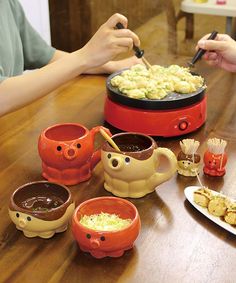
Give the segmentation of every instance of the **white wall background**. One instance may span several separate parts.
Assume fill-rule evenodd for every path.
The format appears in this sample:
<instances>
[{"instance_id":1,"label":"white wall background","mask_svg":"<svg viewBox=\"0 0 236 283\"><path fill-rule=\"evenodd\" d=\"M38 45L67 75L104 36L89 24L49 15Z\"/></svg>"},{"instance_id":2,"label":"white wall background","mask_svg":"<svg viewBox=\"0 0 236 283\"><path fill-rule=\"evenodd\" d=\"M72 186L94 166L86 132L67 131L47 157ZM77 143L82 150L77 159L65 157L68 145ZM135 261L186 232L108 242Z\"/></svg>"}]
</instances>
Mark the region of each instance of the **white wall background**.
<instances>
[{"instance_id":1,"label":"white wall background","mask_svg":"<svg viewBox=\"0 0 236 283\"><path fill-rule=\"evenodd\" d=\"M50 27L49 11L48 0L19 0L19 1L23 7L24 10L27 18L32 25L39 33L44 39L47 43L51 44Z\"/></svg>"}]
</instances>

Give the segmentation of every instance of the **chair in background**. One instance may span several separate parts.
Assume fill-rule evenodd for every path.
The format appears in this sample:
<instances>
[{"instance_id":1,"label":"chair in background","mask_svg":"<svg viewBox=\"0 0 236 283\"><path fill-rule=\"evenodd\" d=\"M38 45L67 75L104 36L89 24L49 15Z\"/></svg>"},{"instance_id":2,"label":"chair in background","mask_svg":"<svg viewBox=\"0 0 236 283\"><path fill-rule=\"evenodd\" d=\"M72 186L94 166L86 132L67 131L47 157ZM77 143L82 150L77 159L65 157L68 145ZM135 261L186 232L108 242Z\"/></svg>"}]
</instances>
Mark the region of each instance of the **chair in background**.
<instances>
[{"instance_id":1,"label":"chair in background","mask_svg":"<svg viewBox=\"0 0 236 283\"><path fill-rule=\"evenodd\" d=\"M193 13L188 13L179 9L181 8L175 7L173 0L163 0L163 5L165 9L167 19L168 29L168 52L172 54L177 54L177 27L178 21L182 19L184 17L186 22L185 27L185 39L192 39L194 34L194 28L193 30L194 24L194 20Z\"/></svg>"}]
</instances>

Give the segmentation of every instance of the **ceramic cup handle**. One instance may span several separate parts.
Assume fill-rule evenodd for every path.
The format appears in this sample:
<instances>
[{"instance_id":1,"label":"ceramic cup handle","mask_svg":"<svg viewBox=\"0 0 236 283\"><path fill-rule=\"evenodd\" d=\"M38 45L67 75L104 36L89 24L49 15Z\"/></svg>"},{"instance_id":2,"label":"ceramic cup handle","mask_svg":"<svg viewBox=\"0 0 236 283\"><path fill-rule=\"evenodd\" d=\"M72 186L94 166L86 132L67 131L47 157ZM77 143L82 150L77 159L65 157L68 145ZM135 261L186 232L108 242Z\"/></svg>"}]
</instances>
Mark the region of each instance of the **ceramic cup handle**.
<instances>
[{"instance_id":1,"label":"ceramic cup handle","mask_svg":"<svg viewBox=\"0 0 236 283\"><path fill-rule=\"evenodd\" d=\"M111 137L112 135L109 129L106 128L102 126L99 126L92 128L90 131L92 139L93 144L94 146L95 138L96 134L99 133L100 133L100 129L102 129ZM94 152L91 159L91 164L90 169L93 170L93 169L101 159L101 149L100 147L95 151Z\"/></svg>"},{"instance_id":2,"label":"ceramic cup handle","mask_svg":"<svg viewBox=\"0 0 236 283\"><path fill-rule=\"evenodd\" d=\"M158 180L158 184L157 185L162 183L168 180L169 179L176 173L177 169L177 160L175 154L170 150L166 148L158 147L158 148L154 150L157 158L157 162L159 165L160 155L161 155L166 157L168 161L169 165L169 169L165 172L161 173L157 172L155 175L156 179Z\"/></svg>"}]
</instances>

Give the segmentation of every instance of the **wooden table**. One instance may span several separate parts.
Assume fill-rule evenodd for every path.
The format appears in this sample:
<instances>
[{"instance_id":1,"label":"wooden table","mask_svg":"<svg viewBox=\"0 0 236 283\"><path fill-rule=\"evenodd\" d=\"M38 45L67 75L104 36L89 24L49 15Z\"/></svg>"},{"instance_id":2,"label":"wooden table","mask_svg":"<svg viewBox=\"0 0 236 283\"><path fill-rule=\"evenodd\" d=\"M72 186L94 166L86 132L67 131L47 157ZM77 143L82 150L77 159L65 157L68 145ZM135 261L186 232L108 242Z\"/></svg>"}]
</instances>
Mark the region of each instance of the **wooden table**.
<instances>
[{"instance_id":1,"label":"wooden table","mask_svg":"<svg viewBox=\"0 0 236 283\"><path fill-rule=\"evenodd\" d=\"M141 217L142 229L133 249L127 252L120 258L112 258L96 259L89 255L80 251L73 237L69 226L68 230L47 240L39 238L26 238L22 232L18 231L10 220L8 214L8 204L10 196L17 187L30 181L41 180L41 163L37 149L37 143L38 137L42 130L53 124L67 122L78 122L89 128L103 124L103 107L105 95L105 76L81 76L58 89L46 97L23 109L0 119L0 265L0 282L15 283L53 283L58 282L67 283L84 282L94 283L125 282L134 283L145 282L150 283L195 282L234 283L236 279L236 270L234 266L236 259L236 237L215 224L202 215L185 199L184 190L186 186L198 184L196 178L190 178L176 175L169 181L159 186L156 191L140 199L130 199L137 207ZM198 152L202 155L206 149L207 138L214 137L222 138L228 141L227 150L229 159L227 165L227 174L221 178L207 177L203 175L202 170L200 176L203 182L211 188L217 191L221 191L232 196L236 196L236 176L235 165L236 143L236 84L235 75L219 70L208 67L201 61L197 66L196 71L205 77L208 87L207 91L208 101L208 117L204 127L186 137L199 140L201 144ZM103 187L103 170L100 162L95 169L92 177L89 181L70 187L76 205L90 198L99 196L110 195ZM169 147L176 155L180 151L179 142L183 137L163 139L155 138L160 146ZM186 58L173 59L159 58L155 62L161 64L173 63L182 65L186 63Z\"/></svg>"}]
</instances>

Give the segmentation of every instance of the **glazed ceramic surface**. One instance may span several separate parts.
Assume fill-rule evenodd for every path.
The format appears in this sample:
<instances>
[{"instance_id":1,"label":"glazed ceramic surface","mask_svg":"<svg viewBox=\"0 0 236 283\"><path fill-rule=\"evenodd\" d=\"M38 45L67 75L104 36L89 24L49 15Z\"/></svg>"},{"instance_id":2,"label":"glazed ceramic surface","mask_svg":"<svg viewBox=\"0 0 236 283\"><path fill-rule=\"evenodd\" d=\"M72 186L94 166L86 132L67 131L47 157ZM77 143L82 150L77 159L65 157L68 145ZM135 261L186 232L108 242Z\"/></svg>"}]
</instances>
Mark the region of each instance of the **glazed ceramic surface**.
<instances>
[{"instance_id":1,"label":"glazed ceramic surface","mask_svg":"<svg viewBox=\"0 0 236 283\"><path fill-rule=\"evenodd\" d=\"M131 249L140 231L141 224L139 215L137 210L135 206L130 202L126 200L114 197L97 197L84 202L77 207L73 215L72 220L72 228L73 234L79 245L81 250L89 253L93 256L97 258L102 258L107 256L112 257L119 257L123 255L125 251ZM98 214L102 212L111 214L115 214L124 219L131 219L132 221L130 225L124 229L116 231L98 231L90 229L84 226L79 222L82 216L87 215Z\"/></svg>"},{"instance_id":2,"label":"glazed ceramic surface","mask_svg":"<svg viewBox=\"0 0 236 283\"><path fill-rule=\"evenodd\" d=\"M200 169L199 171L200 163L200 159L201 159L199 154L192 154L194 155L184 154L182 151L178 154L177 159L177 171L180 175L192 177L197 176L198 173L199 175Z\"/></svg>"},{"instance_id":3,"label":"glazed ceramic surface","mask_svg":"<svg viewBox=\"0 0 236 283\"><path fill-rule=\"evenodd\" d=\"M102 147L101 158L104 168L105 183L104 184L105 189L117 196L122 197L127 197L138 198L154 191L157 186L171 178L175 174L177 166L177 161L173 152L166 148L158 147L155 141L150 137L146 135L134 133L121 133L113 136L112 138L121 150L121 153L115 150L106 142ZM160 157L161 155L167 158L169 165L168 169L164 172L159 172L157 171L160 164Z\"/></svg>"},{"instance_id":4,"label":"glazed ceramic surface","mask_svg":"<svg viewBox=\"0 0 236 283\"><path fill-rule=\"evenodd\" d=\"M215 176L224 176L226 172L225 166L226 166L227 161L227 157L226 153L220 154L214 154L211 152L210 152L207 150L204 155L204 166L203 170L206 175Z\"/></svg>"},{"instance_id":5,"label":"glazed ceramic surface","mask_svg":"<svg viewBox=\"0 0 236 283\"><path fill-rule=\"evenodd\" d=\"M68 222L72 215L75 207L75 205L72 200L71 193L65 186L45 181L39 181L26 184L17 189L11 196L9 207L9 214L11 219L15 224L17 229L22 231L26 237L34 237L38 236L42 238L50 238L56 233L62 232L66 230L68 225Z\"/></svg>"},{"instance_id":6,"label":"glazed ceramic surface","mask_svg":"<svg viewBox=\"0 0 236 283\"><path fill-rule=\"evenodd\" d=\"M55 125L44 130L40 135L38 145L39 154L42 160L42 173L43 177L50 181L67 185L74 185L87 180L91 177L91 173L93 169L100 160L101 154L99 149L95 150L94 146L95 136L101 128L111 135L108 129L100 126L95 127L90 130L79 124L67 123L69 124L61 124Z\"/></svg>"}]
</instances>

